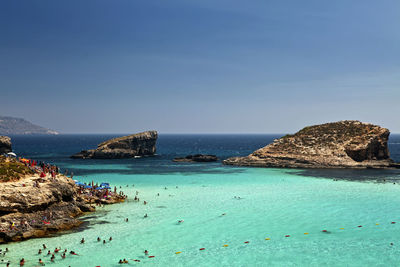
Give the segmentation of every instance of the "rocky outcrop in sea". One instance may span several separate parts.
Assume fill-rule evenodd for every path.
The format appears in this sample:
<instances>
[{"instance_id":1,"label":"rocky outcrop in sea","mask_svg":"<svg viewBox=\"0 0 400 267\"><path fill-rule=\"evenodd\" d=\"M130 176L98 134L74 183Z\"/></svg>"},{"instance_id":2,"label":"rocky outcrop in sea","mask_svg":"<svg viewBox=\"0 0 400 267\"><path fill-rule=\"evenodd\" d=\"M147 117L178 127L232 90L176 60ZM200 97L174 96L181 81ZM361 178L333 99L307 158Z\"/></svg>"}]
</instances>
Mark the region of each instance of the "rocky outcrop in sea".
<instances>
[{"instance_id":1,"label":"rocky outcrop in sea","mask_svg":"<svg viewBox=\"0 0 400 267\"><path fill-rule=\"evenodd\" d=\"M131 158L139 156L147 156L154 155L156 151L156 143L158 135L156 131L147 131L141 133L125 136L108 140L98 145L97 149L88 150L84 150L78 153L71 156L71 158L80 159L110 159L127 158Z\"/></svg>"},{"instance_id":2,"label":"rocky outcrop in sea","mask_svg":"<svg viewBox=\"0 0 400 267\"><path fill-rule=\"evenodd\" d=\"M12 151L11 140L11 138L7 136L0 136L0 155L6 153L8 153Z\"/></svg>"},{"instance_id":3,"label":"rocky outcrop in sea","mask_svg":"<svg viewBox=\"0 0 400 267\"><path fill-rule=\"evenodd\" d=\"M293 168L382 168L399 167L399 164L395 164L390 158L388 147L389 130L376 125L365 123L358 121L341 121L306 127L292 135L287 135L273 141L274 142L260 149L245 157L235 157L224 160L223 163L229 165L264 167Z\"/></svg>"},{"instance_id":4,"label":"rocky outcrop in sea","mask_svg":"<svg viewBox=\"0 0 400 267\"><path fill-rule=\"evenodd\" d=\"M178 157L173 159L174 162L214 162L218 160L217 156L215 155L196 154L194 155L189 155L185 157Z\"/></svg>"}]
</instances>

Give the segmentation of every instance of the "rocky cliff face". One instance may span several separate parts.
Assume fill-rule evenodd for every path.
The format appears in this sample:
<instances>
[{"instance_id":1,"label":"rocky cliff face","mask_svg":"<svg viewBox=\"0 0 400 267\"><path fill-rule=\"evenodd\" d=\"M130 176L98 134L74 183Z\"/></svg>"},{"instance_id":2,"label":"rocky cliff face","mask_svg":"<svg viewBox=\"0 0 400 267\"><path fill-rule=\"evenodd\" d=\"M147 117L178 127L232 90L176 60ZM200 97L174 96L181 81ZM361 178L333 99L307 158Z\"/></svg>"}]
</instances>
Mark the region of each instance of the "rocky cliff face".
<instances>
[{"instance_id":1,"label":"rocky cliff face","mask_svg":"<svg viewBox=\"0 0 400 267\"><path fill-rule=\"evenodd\" d=\"M13 182L0 183L0 244L12 241L17 241L35 237L41 237L51 233L72 228L78 226L81 222L75 217L81 214L85 211L95 211L77 195L77 188L71 178L60 175L54 180L39 178L38 174Z\"/></svg>"},{"instance_id":2,"label":"rocky cliff face","mask_svg":"<svg viewBox=\"0 0 400 267\"><path fill-rule=\"evenodd\" d=\"M307 127L292 135L287 135L260 149L245 157L236 157L227 159L222 163L230 165L268 167L301 168L376 168L397 167L390 158L387 142L390 133L388 129L374 125L357 121L338 121L340 122L329 123Z\"/></svg>"},{"instance_id":3,"label":"rocky cliff face","mask_svg":"<svg viewBox=\"0 0 400 267\"><path fill-rule=\"evenodd\" d=\"M98 145L97 149L89 150L85 150L71 156L73 158L80 158L84 159L88 158L101 159L130 158L137 156L141 156L154 155L156 151L156 143L158 135L156 131L148 131L140 133L131 135L112 139L104 142Z\"/></svg>"},{"instance_id":4,"label":"rocky cliff face","mask_svg":"<svg viewBox=\"0 0 400 267\"><path fill-rule=\"evenodd\" d=\"M0 136L0 155L6 153L8 153L12 151L11 143L11 139L9 137L5 136Z\"/></svg>"}]
</instances>

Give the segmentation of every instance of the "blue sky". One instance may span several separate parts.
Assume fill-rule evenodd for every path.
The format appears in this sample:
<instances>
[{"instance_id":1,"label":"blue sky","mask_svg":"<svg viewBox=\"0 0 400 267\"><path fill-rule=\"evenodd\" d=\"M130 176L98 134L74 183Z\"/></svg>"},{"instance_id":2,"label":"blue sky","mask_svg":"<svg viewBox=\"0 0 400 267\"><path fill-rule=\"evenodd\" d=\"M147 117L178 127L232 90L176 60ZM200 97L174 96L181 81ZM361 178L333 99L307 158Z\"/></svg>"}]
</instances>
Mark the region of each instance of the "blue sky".
<instances>
[{"instance_id":1,"label":"blue sky","mask_svg":"<svg viewBox=\"0 0 400 267\"><path fill-rule=\"evenodd\" d=\"M346 119L355 119L378 124L400 134L400 2L396 0L334 0L273 1L199 0L106 0L77 1L31 0L4 0L0 4L0 114L27 118L34 123L66 133L127 133L156 128L160 133L282 133L293 132L307 125Z\"/></svg>"}]
</instances>

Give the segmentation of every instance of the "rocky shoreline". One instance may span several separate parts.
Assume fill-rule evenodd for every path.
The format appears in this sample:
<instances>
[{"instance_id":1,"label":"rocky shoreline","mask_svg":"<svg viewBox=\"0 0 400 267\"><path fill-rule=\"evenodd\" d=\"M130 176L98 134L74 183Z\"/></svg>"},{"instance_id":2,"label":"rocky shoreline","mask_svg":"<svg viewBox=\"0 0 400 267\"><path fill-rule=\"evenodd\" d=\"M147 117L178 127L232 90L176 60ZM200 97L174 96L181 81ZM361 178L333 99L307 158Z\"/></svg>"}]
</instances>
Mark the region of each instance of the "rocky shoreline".
<instances>
[{"instance_id":1,"label":"rocky shoreline","mask_svg":"<svg viewBox=\"0 0 400 267\"><path fill-rule=\"evenodd\" d=\"M127 198L122 195L114 193L110 193L108 198L104 199L95 194L89 193L76 185L72 179L63 175L58 175L53 178L47 177L43 178L36 174L16 181L0 183L0 244L5 243L24 240L32 238L42 237L62 231L68 230L78 226L83 222L77 218L87 212L93 212L96 208L91 204L110 204L122 202Z\"/></svg>"}]
</instances>

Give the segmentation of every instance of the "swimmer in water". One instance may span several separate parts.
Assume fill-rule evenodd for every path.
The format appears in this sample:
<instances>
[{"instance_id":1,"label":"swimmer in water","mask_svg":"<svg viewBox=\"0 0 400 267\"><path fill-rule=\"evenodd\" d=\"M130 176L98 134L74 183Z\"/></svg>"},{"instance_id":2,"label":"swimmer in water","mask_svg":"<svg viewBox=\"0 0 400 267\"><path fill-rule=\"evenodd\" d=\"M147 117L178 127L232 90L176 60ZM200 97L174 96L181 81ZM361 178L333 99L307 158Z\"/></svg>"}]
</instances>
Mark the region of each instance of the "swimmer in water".
<instances>
[{"instance_id":1,"label":"swimmer in water","mask_svg":"<svg viewBox=\"0 0 400 267\"><path fill-rule=\"evenodd\" d=\"M49 249L47 255L50 255L51 253L51 251Z\"/></svg>"},{"instance_id":2,"label":"swimmer in water","mask_svg":"<svg viewBox=\"0 0 400 267\"><path fill-rule=\"evenodd\" d=\"M109 241L112 241L112 237L111 238L110 236Z\"/></svg>"},{"instance_id":3,"label":"swimmer in water","mask_svg":"<svg viewBox=\"0 0 400 267\"><path fill-rule=\"evenodd\" d=\"M147 212L144 216L144 218L147 218L148 217Z\"/></svg>"},{"instance_id":4,"label":"swimmer in water","mask_svg":"<svg viewBox=\"0 0 400 267\"><path fill-rule=\"evenodd\" d=\"M184 222L184 220L178 220L179 225L180 224Z\"/></svg>"},{"instance_id":5,"label":"swimmer in water","mask_svg":"<svg viewBox=\"0 0 400 267\"><path fill-rule=\"evenodd\" d=\"M50 260L53 262L54 262L55 257L53 253L52 256Z\"/></svg>"},{"instance_id":6,"label":"swimmer in water","mask_svg":"<svg viewBox=\"0 0 400 267\"><path fill-rule=\"evenodd\" d=\"M107 241L103 240L103 244L106 244L106 242Z\"/></svg>"},{"instance_id":7,"label":"swimmer in water","mask_svg":"<svg viewBox=\"0 0 400 267\"><path fill-rule=\"evenodd\" d=\"M66 258L66 254L64 252L61 257L64 259Z\"/></svg>"},{"instance_id":8,"label":"swimmer in water","mask_svg":"<svg viewBox=\"0 0 400 267\"><path fill-rule=\"evenodd\" d=\"M47 248L45 244L42 245L44 250L45 249Z\"/></svg>"},{"instance_id":9,"label":"swimmer in water","mask_svg":"<svg viewBox=\"0 0 400 267\"><path fill-rule=\"evenodd\" d=\"M99 238L98 236L97 241L100 242L101 240L100 236Z\"/></svg>"},{"instance_id":10,"label":"swimmer in water","mask_svg":"<svg viewBox=\"0 0 400 267\"><path fill-rule=\"evenodd\" d=\"M85 243L85 239L83 237L80 242L81 244Z\"/></svg>"},{"instance_id":11,"label":"swimmer in water","mask_svg":"<svg viewBox=\"0 0 400 267\"><path fill-rule=\"evenodd\" d=\"M44 262L40 259L39 259L38 263L43 266L44 266Z\"/></svg>"},{"instance_id":12,"label":"swimmer in water","mask_svg":"<svg viewBox=\"0 0 400 267\"><path fill-rule=\"evenodd\" d=\"M123 259L123 263L127 263L129 262L125 259Z\"/></svg>"},{"instance_id":13,"label":"swimmer in water","mask_svg":"<svg viewBox=\"0 0 400 267\"><path fill-rule=\"evenodd\" d=\"M25 262L24 258L23 257L20 261L20 266L24 266Z\"/></svg>"},{"instance_id":14,"label":"swimmer in water","mask_svg":"<svg viewBox=\"0 0 400 267\"><path fill-rule=\"evenodd\" d=\"M42 252L41 248L40 250L39 248L38 254L41 254Z\"/></svg>"},{"instance_id":15,"label":"swimmer in water","mask_svg":"<svg viewBox=\"0 0 400 267\"><path fill-rule=\"evenodd\" d=\"M148 251L146 249L144 252L145 255L148 255Z\"/></svg>"}]
</instances>

